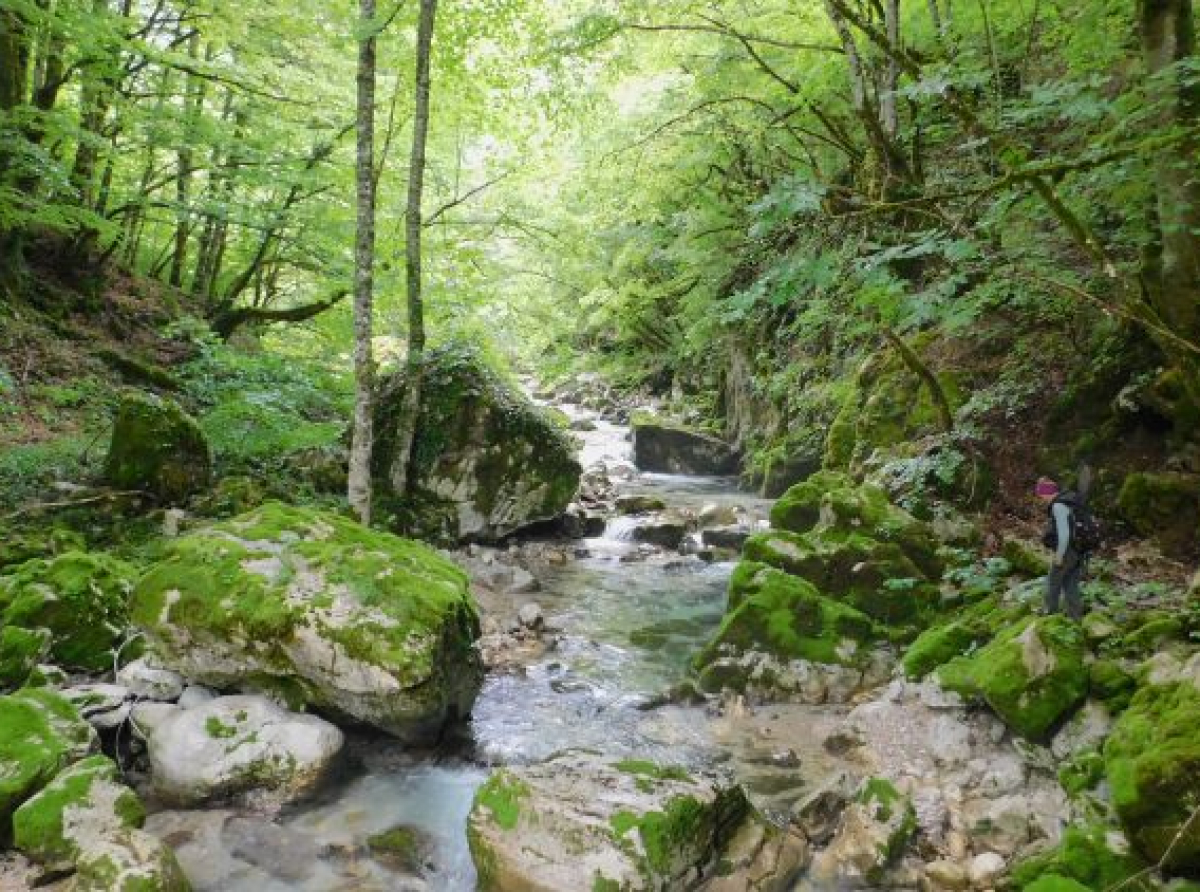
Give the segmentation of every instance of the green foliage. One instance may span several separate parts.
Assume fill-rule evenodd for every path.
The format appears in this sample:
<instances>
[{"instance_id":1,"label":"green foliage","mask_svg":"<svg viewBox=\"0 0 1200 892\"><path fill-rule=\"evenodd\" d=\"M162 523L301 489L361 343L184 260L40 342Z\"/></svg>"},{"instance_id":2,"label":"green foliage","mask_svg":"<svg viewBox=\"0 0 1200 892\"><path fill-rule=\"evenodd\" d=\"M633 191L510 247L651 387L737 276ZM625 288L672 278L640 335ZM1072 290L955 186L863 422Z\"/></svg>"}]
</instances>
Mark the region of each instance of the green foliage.
<instances>
[{"instance_id":1,"label":"green foliage","mask_svg":"<svg viewBox=\"0 0 1200 892\"><path fill-rule=\"evenodd\" d=\"M180 371L189 395L201 408L199 422L211 444L218 467L227 473L264 472L278 474L284 471L291 456L309 449L335 451L346 429L353 395L345 371L312 356L277 349L250 353L206 338L199 343L200 354Z\"/></svg>"}]
</instances>

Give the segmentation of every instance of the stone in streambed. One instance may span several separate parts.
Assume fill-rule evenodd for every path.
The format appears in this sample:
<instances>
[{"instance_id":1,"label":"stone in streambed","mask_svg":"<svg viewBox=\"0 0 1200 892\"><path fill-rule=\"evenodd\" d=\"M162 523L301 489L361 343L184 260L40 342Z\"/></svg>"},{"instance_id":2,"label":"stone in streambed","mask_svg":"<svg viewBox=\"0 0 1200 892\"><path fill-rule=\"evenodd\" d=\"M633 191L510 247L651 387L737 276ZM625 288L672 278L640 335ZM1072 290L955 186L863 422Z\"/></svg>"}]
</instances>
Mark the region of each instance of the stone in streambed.
<instances>
[{"instance_id":1,"label":"stone in streambed","mask_svg":"<svg viewBox=\"0 0 1200 892\"><path fill-rule=\"evenodd\" d=\"M655 890L693 887L707 879L725 888L786 889L803 863L807 848L798 837L765 826L739 787L640 760L617 761L573 751L539 765L497 770L478 791L469 821L468 836L482 889L497 892L554 892L565 889ZM742 878L714 877L721 868ZM770 862L774 876L764 876L763 862ZM758 877L762 882L751 887L748 877Z\"/></svg>"},{"instance_id":2,"label":"stone in streambed","mask_svg":"<svg viewBox=\"0 0 1200 892\"><path fill-rule=\"evenodd\" d=\"M165 704L142 704L133 711L136 727L144 734L150 761L151 782L158 797L176 806L193 806L215 801L243 801L274 806L301 799L316 790L335 767L345 740L340 729L314 716L290 713L261 696L242 695L216 698L189 710Z\"/></svg>"},{"instance_id":3,"label":"stone in streambed","mask_svg":"<svg viewBox=\"0 0 1200 892\"><path fill-rule=\"evenodd\" d=\"M635 413L631 422L635 464L640 471L705 476L718 476L736 473L738 464L736 456L728 444L717 437L646 413Z\"/></svg>"},{"instance_id":4,"label":"stone in streambed","mask_svg":"<svg viewBox=\"0 0 1200 892\"><path fill-rule=\"evenodd\" d=\"M131 601L133 620L146 631L161 662L190 679L215 688L266 691L294 708L305 707L368 724L411 742L435 741L448 722L468 715L482 680L482 665L473 644L480 634L477 610L463 572L427 546L369 529L333 513L269 503L254 512L185 536L170 545L166 557L141 579Z\"/></svg>"},{"instance_id":5,"label":"stone in streambed","mask_svg":"<svg viewBox=\"0 0 1200 892\"><path fill-rule=\"evenodd\" d=\"M117 682L129 689L132 694L140 698L161 702L175 702L183 694L187 681L177 672L154 665L151 661L144 657L123 666L116 674Z\"/></svg>"},{"instance_id":6,"label":"stone in streambed","mask_svg":"<svg viewBox=\"0 0 1200 892\"><path fill-rule=\"evenodd\" d=\"M640 520L631 532L631 538L636 542L653 545L666 549L674 550L679 548L687 533L687 523L681 516L671 513Z\"/></svg>"},{"instance_id":7,"label":"stone in streambed","mask_svg":"<svg viewBox=\"0 0 1200 892\"><path fill-rule=\"evenodd\" d=\"M48 783L65 767L85 757L98 747L96 732L79 715L70 702L57 694L43 689L25 689L8 696L0 697L0 826L4 826L14 810Z\"/></svg>"}]
</instances>

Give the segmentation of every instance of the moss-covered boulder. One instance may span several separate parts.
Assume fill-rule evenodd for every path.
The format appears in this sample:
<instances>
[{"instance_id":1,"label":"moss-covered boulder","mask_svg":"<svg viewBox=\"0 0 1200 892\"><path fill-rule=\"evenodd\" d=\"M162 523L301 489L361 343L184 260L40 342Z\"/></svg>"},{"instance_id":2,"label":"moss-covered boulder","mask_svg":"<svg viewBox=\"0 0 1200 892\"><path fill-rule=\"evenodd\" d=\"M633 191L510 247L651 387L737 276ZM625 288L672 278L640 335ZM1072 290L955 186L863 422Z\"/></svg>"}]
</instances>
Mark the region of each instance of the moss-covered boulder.
<instances>
[{"instance_id":1,"label":"moss-covered boulder","mask_svg":"<svg viewBox=\"0 0 1200 892\"><path fill-rule=\"evenodd\" d=\"M136 794L118 781L116 765L107 757L98 755L81 760L62 771L48 786L21 806L12 817L14 847L53 873L75 871L70 887L73 892L187 892L190 887L172 852L158 839L140 831L146 811Z\"/></svg>"},{"instance_id":2,"label":"moss-covered boulder","mask_svg":"<svg viewBox=\"0 0 1200 892\"><path fill-rule=\"evenodd\" d=\"M1014 866L1010 875L1015 889L1025 892L1041 883L1043 889L1051 877L1069 880L1089 890L1127 889L1131 892L1150 892L1158 886L1150 876L1139 876L1146 868L1144 861L1131 851L1128 842L1119 831L1099 825L1067 827L1058 847L1029 858Z\"/></svg>"},{"instance_id":3,"label":"moss-covered boulder","mask_svg":"<svg viewBox=\"0 0 1200 892\"><path fill-rule=\"evenodd\" d=\"M1153 864L1166 857L1167 866L1175 871L1200 872L1200 823L1191 819L1200 802L1200 692L1190 680L1161 685L1147 684L1134 696L1127 710L1117 720L1103 751L1114 805L1132 843Z\"/></svg>"},{"instance_id":4,"label":"moss-covered boulder","mask_svg":"<svg viewBox=\"0 0 1200 892\"><path fill-rule=\"evenodd\" d=\"M634 459L637 468L647 472L709 476L735 474L738 467L736 455L725 441L716 436L646 412L636 412L631 419Z\"/></svg>"},{"instance_id":5,"label":"moss-covered boulder","mask_svg":"<svg viewBox=\"0 0 1200 892\"><path fill-rule=\"evenodd\" d=\"M36 559L19 566L8 577L0 577L0 620L4 625L29 630L48 629L52 637L50 653L55 661L68 668L96 671L112 668L114 648L119 644L128 626L127 602L138 575L138 568L110 556L96 553L69 552L50 559Z\"/></svg>"},{"instance_id":6,"label":"moss-covered boulder","mask_svg":"<svg viewBox=\"0 0 1200 892\"><path fill-rule=\"evenodd\" d=\"M85 759L65 769L46 787L16 810L13 816L13 843L16 848L34 860L54 869L70 868L88 843L126 829L140 827L145 817L144 807L134 792L117 781L117 765L105 756L97 755Z\"/></svg>"},{"instance_id":7,"label":"moss-covered boulder","mask_svg":"<svg viewBox=\"0 0 1200 892\"><path fill-rule=\"evenodd\" d=\"M1147 472L1130 474L1123 483L1118 498L1118 507L1123 518L1142 536L1154 539L1167 553L1177 556L1194 556L1200 534L1200 476L1175 472Z\"/></svg>"},{"instance_id":8,"label":"moss-covered boulder","mask_svg":"<svg viewBox=\"0 0 1200 892\"><path fill-rule=\"evenodd\" d=\"M51 641L51 635L48 629L40 628L31 630L9 625L5 625L0 628L0 689L11 689L23 686L33 671L44 659L49 652Z\"/></svg>"},{"instance_id":9,"label":"moss-covered boulder","mask_svg":"<svg viewBox=\"0 0 1200 892\"><path fill-rule=\"evenodd\" d=\"M856 484L843 473L824 471L789 489L774 505L771 512L771 524L774 529L801 534L813 532L831 540L857 535L895 544L922 573L933 580L940 576L943 566L938 556L938 543L930 527L891 502L885 490L871 484Z\"/></svg>"},{"instance_id":10,"label":"moss-covered boulder","mask_svg":"<svg viewBox=\"0 0 1200 892\"><path fill-rule=\"evenodd\" d=\"M810 582L766 565L745 561L736 568L730 583L728 610L716 634L696 658L695 667L700 674L702 686L713 689L729 686L740 687L722 668L722 658L750 651L764 652L783 660L804 660L818 663L854 665L862 661L866 645L884 636L872 618L848 605L822 595Z\"/></svg>"},{"instance_id":11,"label":"moss-covered boulder","mask_svg":"<svg viewBox=\"0 0 1200 892\"><path fill-rule=\"evenodd\" d=\"M1086 646L1082 632L1077 625L1060 615L1017 622L1002 630L990 644L973 654L952 660L938 670L938 677L943 686L966 696L981 696L1005 723L1017 733L1034 741L1045 741L1061 720L1065 719L1083 701L1088 689L1088 672L1085 664Z\"/></svg>"},{"instance_id":12,"label":"moss-covered boulder","mask_svg":"<svg viewBox=\"0 0 1200 892\"><path fill-rule=\"evenodd\" d=\"M426 352L422 374L422 401L412 451L416 492L398 500L396 481L399 440L405 395L405 379L400 373L382 382L376 409L372 475L380 506L392 510L400 530L453 540L495 541L529 525L561 517L578 489L581 471L567 433L514 386L492 371L475 350L458 343Z\"/></svg>"},{"instance_id":13,"label":"moss-covered boulder","mask_svg":"<svg viewBox=\"0 0 1200 892\"><path fill-rule=\"evenodd\" d=\"M540 765L497 770L478 791L469 820L468 838L483 892L526 892L530 890L659 890L696 888L719 873L725 876L761 876L763 862L773 864L776 874L751 887L745 880L728 888L789 889L802 863L805 847L796 837L767 826L754 810L741 788L709 776L694 776L681 769L639 760L614 761L598 756L572 752ZM742 846L747 829L755 832L757 845Z\"/></svg>"},{"instance_id":14,"label":"moss-covered boulder","mask_svg":"<svg viewBox=\"0 0 1200 892\"><path fill-rule=\"evenodd\" d=\"M59 695L44 689L25 689L8 696L0 696L0 828L5 828L13 811L52 780L63 768L85 757L97 747L98 741L93 728L83 720L72 705Z\"/></svg>"},{"instance_id":15,"label":"moss-covered boulder","mask_svg":"<svg viewBox=\"0 0 1200 892\"><path fill-rule=\"evenodd\" d=\"M1028 609L1022 604L1002 604L994 597L988 596L957 610L945 621L932 626L923 632L906 648L902 661L905 673L910 679L920 679L959 656L985 644L1008 625L1019 621L1028 615Z\"/></svg>"},{"instance_id":16,"label":"moss-covered boulder","mask_svg":"<svg viewBox=\"0 0 1200 892\"><path fill-rule=\"evenodd\" d=\"M83 851L76 862L76 872L70 888L72 892L190 892L191 887L172 850L156 837L140 830L127 829L114 834L101 845Z\"/></svg>"},{"instance_id":17,"label":"moss-covered boulder","mask_svg":"<svg viewBox=\"0 0 1200 892\"><path fill-rule=\"evenodd\" d=\"M177 503L204 489L211 479L212 465L210 450L199 424L176 403L148 393L132 392L123 396L117 410L112 439L104 470L104 480L114 487L145 492L164 502Z\"/></svg>"},{"instance_id":18,"label":"moss-covered boulder","mask_svg":"<svg viewBox=\"0 0 1200 892\"><path fill-rule=\"evenodd\" d=\"M220 688L252 689L274 694L296 708L310 706L326 714L367 723L410 741L434 740L449 720L468 715L482 679L481 661L473 645L479 634L479 619L465 573L427 546L367 528L333 513L269 503L255 511L191 534L171 543L164 560L150 569L135 588L130 611L167 665L194 680Z\"/></svg>"},{"instance_id":19,"label":"moss-covered boulder","mask_svg":"<svg viewBox=\"0 0 1200 892\"><path fill-rule=\"evenodd\" d=\"M825 596L837 599L885 624L902 625L913 623L937 605L938 590L896 543L880 541L859 533L817 532L798 534L781 531L771 531L750 537L742 548L745 560L766 564L811 582Z\"/></svg>"}]
</instances>

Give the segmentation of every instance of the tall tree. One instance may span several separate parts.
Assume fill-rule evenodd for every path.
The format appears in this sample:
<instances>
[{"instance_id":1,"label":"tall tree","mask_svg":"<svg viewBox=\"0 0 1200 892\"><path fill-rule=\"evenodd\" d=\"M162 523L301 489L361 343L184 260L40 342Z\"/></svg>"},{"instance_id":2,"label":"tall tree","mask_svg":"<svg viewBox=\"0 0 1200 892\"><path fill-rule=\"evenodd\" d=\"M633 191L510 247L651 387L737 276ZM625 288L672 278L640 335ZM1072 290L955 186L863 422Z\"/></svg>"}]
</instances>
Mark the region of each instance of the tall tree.
<instances>
[{"instance_id":1,"label":"tall tree","mask_svg":"<svg viewBox=\"0 0 1200 892\"><path fill-rule=\"evenodd\" d=\"M365 525L371 521L371 460L373 429L372 416L374 385L374 362L372 352L376 190L374 151L374 128L377 50L376 0L360 0L360 44L357 77L357 230L355 251L354 316L354 336L355 409L349 467L348 496L351 507Z\"/></svg>"},{"instance_id":2,"label":"tall tree","mask_svg":"<svg viewBox=\"0 0 1200 892\"><path fill-rule=\"evenodd\" d=\"M421 0L416 53L416 72L413 138L409 172L406 217L406 273L408 324L405 397L401 415L401 426L396 460L391 472L393 485L400 492L407 492L414 467L410 456L416 435L422 394L423 360L425 344L424 308L423 304L421 240L423 225L422 205L430 112L431 76L431 50L436 16L437 0Z\"/></svg>"},{"instance_id":3,"label":"tall tree","mask_svg":"<svg viewBox=\"0 0 1200 892\"><path fill-rule=\"evenodd\" d=\"M1189 80L1179 64L1195 56L1197 47L1192 0L1141 0L1139 9L1141 39L1148 72L1154 80L1152 88L1162 106L1162 123L1165 129L1177 128L1188 135L1169 150L1156 153L1157 204L1155 210L1159 229L1149 251L1146 280L1151 300L1159 306L1161 316L1172 328L1195 343L1200 342L1200 176L1196 160L1200 153L1200 82Z\"/></svg>"}]
</instances>

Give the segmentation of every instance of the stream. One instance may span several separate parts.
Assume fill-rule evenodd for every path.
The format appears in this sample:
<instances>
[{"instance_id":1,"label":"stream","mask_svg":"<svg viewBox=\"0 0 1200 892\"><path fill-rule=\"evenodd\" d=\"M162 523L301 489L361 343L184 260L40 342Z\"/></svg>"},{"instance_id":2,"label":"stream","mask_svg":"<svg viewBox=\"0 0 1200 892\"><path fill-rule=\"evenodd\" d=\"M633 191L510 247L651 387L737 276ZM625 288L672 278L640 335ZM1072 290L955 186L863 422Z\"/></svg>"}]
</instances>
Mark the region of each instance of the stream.
<instances>
[{"instance_id":1,"label":"stream","mask_svg":"<svg viewBox=\"0 0 1200 892\"><path fill-rule=\"evenodd\" d=\"M172 844L197 892L313 892L429 889L441 892L471 892L477 885L464 831L472 799L491 766L539 761L562 749L582 747L621 757L628 755L692 767L726 766L735 772L763 808L785 808L801 794L802 783L793 767L801 761L810 770L820 770L821 755L802 715L788 741L788 757L779 757L780 743L743 726L729 710L678 705L647 709L647 701L679 680L690 658L710 636L722 617L731 563L710 563L674 552L652 555L628 538L626 518L613 518L603 537L574 542L577 558L538 574L541 590L513 602L536 601L559 632L556 646L521 670L489 673L461 743L434 753L414 754L378 737L351 739L350 749L358 768L319 799L269 819L228 811L164 812L151 816L149 828ZM695 511L712 504L737 508L750 526L764 523L770 503L736 490L736 480L640 474L632 469L628 430L567 405L568 415L592 419L597 429L579 433L584 468L603 467L611 471L619 493L657 496L671 508ZM421 880L389 868L364 848L368 836L401 825L420 828L431 842Z\"/></svg>"}]
</instances>

